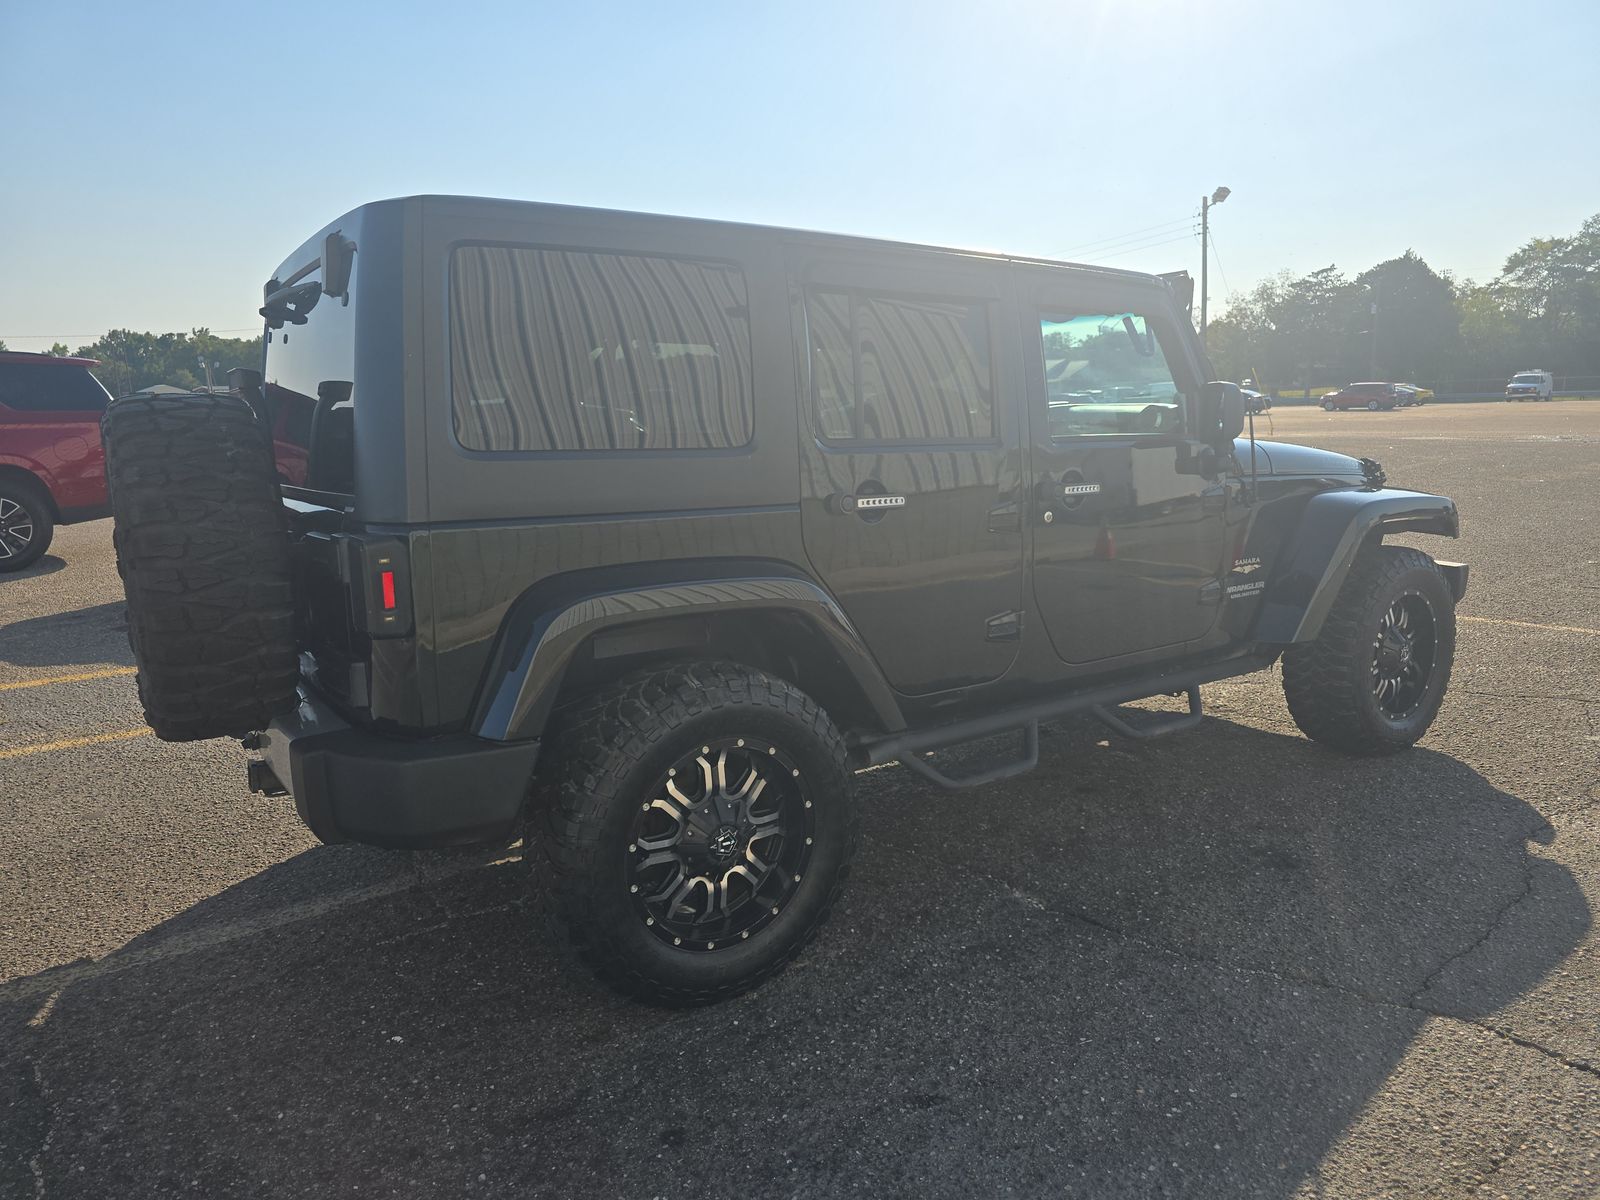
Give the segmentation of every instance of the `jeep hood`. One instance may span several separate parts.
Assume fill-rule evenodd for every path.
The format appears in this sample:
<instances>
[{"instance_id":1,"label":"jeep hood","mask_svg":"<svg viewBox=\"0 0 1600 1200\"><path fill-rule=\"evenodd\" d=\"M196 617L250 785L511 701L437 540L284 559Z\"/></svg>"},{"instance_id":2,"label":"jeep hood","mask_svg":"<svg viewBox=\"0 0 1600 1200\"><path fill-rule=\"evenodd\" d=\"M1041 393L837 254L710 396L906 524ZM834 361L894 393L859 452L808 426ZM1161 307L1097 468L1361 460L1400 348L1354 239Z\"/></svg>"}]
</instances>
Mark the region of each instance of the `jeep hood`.
<instances>
[{"instance_id":1,"label":"jeep hood","mask_svg":"<svg viewBox=\"0 0 1600 1200\"><path fill-rule=\"evenodd\" d=\"M1310 476L1364 479L1363 471L1359 460L1339 453L1300 445L1257 440L1256 445L1256 467L1258 474L1282 476ZM1235 441L1235 455L1248 472L1250 460L1250 442L1246 437Z\"/></svg>"}]
</instances>

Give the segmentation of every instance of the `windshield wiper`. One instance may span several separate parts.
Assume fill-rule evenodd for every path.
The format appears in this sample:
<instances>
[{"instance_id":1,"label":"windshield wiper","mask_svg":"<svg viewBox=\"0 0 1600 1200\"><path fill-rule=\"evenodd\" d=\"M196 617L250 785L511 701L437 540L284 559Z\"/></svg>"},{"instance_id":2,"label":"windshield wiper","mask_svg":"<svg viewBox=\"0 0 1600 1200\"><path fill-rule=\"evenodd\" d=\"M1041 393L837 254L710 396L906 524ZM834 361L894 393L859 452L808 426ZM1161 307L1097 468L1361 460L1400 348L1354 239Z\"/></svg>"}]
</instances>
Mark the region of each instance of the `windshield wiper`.
<instances>
[{"instance_id":1,"label":"windshield wiper","mask_svg":"<svg viewBox=\"0 0 1600 1200\"><path fill-rule=\"evenodd\" d=\"M322 295L322 285L315 281L303 283L284 285L274 278L264 286L264 304L258 311L265 319L270 328L277 329L286 324L302 325L307 323L308 315Z\"/></svg>"}]
</instances>

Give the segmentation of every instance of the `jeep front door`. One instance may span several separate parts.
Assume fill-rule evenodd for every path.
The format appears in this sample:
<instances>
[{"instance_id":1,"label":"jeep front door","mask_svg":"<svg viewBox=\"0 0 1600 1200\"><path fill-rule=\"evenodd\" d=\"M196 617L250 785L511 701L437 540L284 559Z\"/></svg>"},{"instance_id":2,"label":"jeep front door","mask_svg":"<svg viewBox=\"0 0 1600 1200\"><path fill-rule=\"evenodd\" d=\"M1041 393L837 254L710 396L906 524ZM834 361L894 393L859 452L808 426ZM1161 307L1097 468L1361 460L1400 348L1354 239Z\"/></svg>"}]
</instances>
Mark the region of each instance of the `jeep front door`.
<instances>
[{"instance_id":1,"label":"jeep front door","mask_svg":"<svg viewBox=\"0 0 1600 1200\"><path fill-rule=\"evenodd\" d=\"M790 262L796 339L802 359L800 442L802 525L806 551L818 575L840 602L897 691L920 696L981 683L1002 675L1017 654L1022 609L1021 426L1015 321L1005 313L1002 267L967 263L927 265L928 257L862 254L839 260L796 248Z\"/></svg>"},{"instance_id":2,"label":"jeep front door","mask_svg":"<svg viewBox=\"0 0 1600 1200\"><path fill-rule=\"evenodd\" d=\"M1033 290L1023 332L1032 346L1029 401L1034 600L1057 654L1067 664L1090 664L1149 652L1180 653L1184 644L1203 637L1216 621L1222 596L1226 485L1189 435L1195 422L1201 381L1198 366L1167 304L1132 282L1097 285L1081 294L1048 285Z\"/></svg>"}]
</instances>

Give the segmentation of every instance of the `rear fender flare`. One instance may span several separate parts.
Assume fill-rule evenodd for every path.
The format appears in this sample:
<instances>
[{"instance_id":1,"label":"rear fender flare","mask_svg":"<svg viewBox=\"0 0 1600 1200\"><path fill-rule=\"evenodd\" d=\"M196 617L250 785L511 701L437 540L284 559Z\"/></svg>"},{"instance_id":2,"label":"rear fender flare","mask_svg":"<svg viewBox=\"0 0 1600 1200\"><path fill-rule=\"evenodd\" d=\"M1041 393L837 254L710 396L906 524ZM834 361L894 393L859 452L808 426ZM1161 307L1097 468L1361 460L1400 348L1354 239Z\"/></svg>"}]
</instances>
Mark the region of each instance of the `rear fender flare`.
<instances>
[{"instance_id":1,"label":"rear fender flare","mask_svg":"<svg viewBox=\"0 0 1600 1200\"><path fill-rule=\"evenodd\" d=\"M1270 578L1256 623L1255 640L1262 644L1289 644L1315 640L1363 543L1374 535L1403 532L1426 532L1454 538L1459 536L1459 515L1452 499L1435 495L1387 488L1338 490L1318 494L1309 501L1298 526L1287 543L1288 551Z\"/></svg>"},{"instance_id":2,"label":"rear fender flare","mask_svg":"<svg viewBox=\"0 0 1600 1200\"><path fill-rule=\"evenodd\" d=\"M628 625L673 618L759 611L779 612L800 618L819 634L859 689L877 724L885 731L904 729L906 723L890 686L841 608L825 590L805 577L771 571L776 564L759 564L761 572L686 577L647 585L600 588L567 595L555 604L536 587L515 604L504 623L471 721L472 733L493 741L515 741L540 737L572 657L593 637Z\"/></svg>"}]
</instances>

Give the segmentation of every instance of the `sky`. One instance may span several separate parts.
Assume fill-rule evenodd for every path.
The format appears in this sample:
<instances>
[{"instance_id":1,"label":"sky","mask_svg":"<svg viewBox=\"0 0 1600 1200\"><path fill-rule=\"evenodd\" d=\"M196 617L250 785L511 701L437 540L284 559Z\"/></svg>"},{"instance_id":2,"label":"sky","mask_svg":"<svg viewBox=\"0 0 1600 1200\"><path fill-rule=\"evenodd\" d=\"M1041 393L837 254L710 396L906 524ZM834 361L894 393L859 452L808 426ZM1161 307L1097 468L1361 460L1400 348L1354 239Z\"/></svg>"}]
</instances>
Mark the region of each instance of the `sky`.
<instances>
[{"instance_id":1,"label":"sky","mask_svg":"<svg viewBox=\"0 0 1600 1200\"><path fill-rule=\"evenodd\" d=\"M1233 192L1213 213L1212 307L1284 268L1299 273L1334 263L1352 274L1412 248L1437 268L1485 281L1527 239L1569 233L1600 209L1600 90L1581 58L1600 43L1600 4L1592 0L1339 0L919 0L913 3L621 3L212 2L201 4L0 0L0 338L15 350L87 343L109 328L257 333L261 283L285 255L332 218L367 200L427 192L488 195L746 221L1199 274L1199 198L1222 184Z\"/></svg>"}]
</instances>

